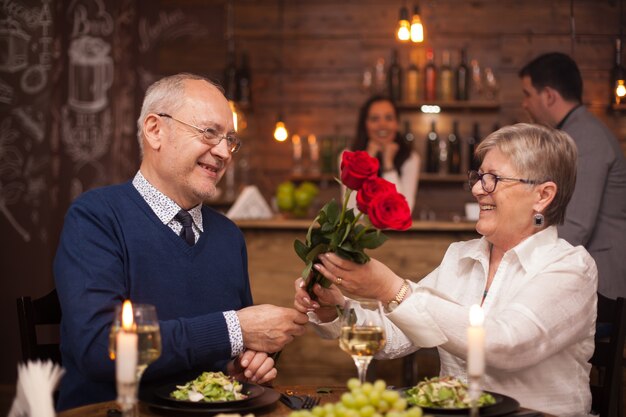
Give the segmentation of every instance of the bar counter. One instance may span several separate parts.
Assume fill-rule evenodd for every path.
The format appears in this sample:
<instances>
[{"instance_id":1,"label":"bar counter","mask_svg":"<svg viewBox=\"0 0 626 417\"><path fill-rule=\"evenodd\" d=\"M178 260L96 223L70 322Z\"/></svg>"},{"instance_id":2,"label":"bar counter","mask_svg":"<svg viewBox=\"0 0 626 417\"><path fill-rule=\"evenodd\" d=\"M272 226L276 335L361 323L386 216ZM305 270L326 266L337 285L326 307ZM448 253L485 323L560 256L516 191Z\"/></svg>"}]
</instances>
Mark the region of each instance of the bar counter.
<instances>
[{"instance_id":1,"label":"bar counter","mask_svg":"<svg viewBox=\"0 0 626 417\"><path fill-rule=\"evenodd\" d=\"M294 239L304 240L312 219L294 219L276 218L268 220L240 220L236 222L245 235L248 251L250 280L255 304L272 304L287 307L293 306L294 282L300 275L305 265L296 255L293 247ZM418 281L438 266L447 248L452 242L472 239L479 237L474 228L475 222L414 221L410 229L402 232L388 231L389 240L381 247L367 253L386 264L402 277ZM279 371L278 384L291 385L302 383L302 375L307 375L307 382L312 384L342 386L348 378L356 376L356 369L350 356L341 351L336 340L321 340L310 328L305 335L298 338L284 349L277 367ZM371 373L386 380L389 385L401 386L402 359L374 362ZM435 356L431 361L435 371L439 363Z\"/></svg>"}]
</instances>

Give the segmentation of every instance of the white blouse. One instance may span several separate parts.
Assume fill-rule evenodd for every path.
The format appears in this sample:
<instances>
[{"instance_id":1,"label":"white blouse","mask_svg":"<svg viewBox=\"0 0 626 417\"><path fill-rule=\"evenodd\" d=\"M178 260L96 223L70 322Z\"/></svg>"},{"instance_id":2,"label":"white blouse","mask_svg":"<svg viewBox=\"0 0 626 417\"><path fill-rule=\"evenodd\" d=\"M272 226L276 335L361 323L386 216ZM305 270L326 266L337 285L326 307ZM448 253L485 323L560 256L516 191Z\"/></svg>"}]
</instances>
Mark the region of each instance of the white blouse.
<instances>
[{"instance_id":1,"label":"white blouse","mask_svg":"<svg viewBox=\"0 0 626 417\"><path fill-rule=\"evenodd\" d=\"M588 415L591 405L589 385L590 359L593 353L596 315L597 268L592 258L582 246L574 247L558 237L556 227L552 226L528 238L504 255L483 304L486 338L486 374L483 380L484 389L513 397L525 407L560 416L575 416ZM466 380L467 330L470 306L481 301L486 284L489 265L490 245L485 238L451 244L440 266L418 283L412 283L412 293L397 309L386 315L387 346L376 358L392 358L405 355L421 347L438 347L441 363L441 375L451 375ZM336 337L339 329L337 321L327 324L316 324L317 331L324 337Z\"/></svg>"}]
</instances>

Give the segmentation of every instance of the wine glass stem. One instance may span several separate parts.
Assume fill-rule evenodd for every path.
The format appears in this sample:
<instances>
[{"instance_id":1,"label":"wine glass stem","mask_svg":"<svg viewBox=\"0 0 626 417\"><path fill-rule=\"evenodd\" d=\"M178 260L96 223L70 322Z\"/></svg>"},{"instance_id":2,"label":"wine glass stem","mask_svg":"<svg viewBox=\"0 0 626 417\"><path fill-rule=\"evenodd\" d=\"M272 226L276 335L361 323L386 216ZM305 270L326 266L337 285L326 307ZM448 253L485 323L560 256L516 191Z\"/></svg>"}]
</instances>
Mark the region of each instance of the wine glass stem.
<instances>
[{"instance_id":1,"label":"wine glass stem","mask_svg":"<svg viewBox=\"0 0 626 417\"><path fill-rule=\"evenodd\" d=\"M366 380L366 376L368 367L372 359L372 356L359 356L353 355L353 359L357 368L360 381L362 385Z\"/></svg>"}]
</instances>

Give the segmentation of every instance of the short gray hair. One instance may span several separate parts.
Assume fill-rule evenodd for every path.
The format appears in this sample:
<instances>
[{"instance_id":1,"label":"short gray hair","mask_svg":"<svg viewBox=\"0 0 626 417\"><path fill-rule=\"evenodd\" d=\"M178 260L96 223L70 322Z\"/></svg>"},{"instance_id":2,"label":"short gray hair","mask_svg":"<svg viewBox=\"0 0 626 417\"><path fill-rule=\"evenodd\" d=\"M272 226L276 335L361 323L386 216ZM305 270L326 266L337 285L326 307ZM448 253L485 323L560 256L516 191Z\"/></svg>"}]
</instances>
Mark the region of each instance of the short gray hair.
<instances>
[{"instance_id":1,"label":"short gray hair","mask_svg":"<svg viewBox=\"0 0 626 417\"><path fill-rule=\"evenodd\" d=\"M488 135L476 148L475 156L481 163L489 150L496 148L509 159L519 175L529 179L542 182L551 181L557 185L557 191L555 197L543 214L547 225L562 224L564 220L567 206L575 189L577 162L577 148L571 137L562 131L539 125L520 123L511 126L507 126Z\"/></svg>"},{"instance_id":2,"label":"short gray hair","mask_svg":"<svg viewBox=\"0 0 626 417\"><path fill-rule=\"evenodd\" d=\"M184 83L187 80L202 80L214 86L223 93L222 87L214 82L202 76L190 73L180 73L162 78L150 85L146 91L144 98L140 115L137 121L137 135L141 157L143 157L143 124L146 117L151 113L169 112L174 113L183 105L185 92Z\"/></svg>"}]
</instances>

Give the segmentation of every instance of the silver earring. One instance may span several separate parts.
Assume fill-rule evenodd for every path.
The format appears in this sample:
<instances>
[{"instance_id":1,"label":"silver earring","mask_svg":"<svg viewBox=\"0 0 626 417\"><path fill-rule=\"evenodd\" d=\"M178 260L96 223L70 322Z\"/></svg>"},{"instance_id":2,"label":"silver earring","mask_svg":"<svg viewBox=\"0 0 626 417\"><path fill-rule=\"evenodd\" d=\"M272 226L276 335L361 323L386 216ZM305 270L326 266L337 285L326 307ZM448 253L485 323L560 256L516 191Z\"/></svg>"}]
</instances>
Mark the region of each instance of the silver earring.
<instances>
[{"instance_id":1,"label":"silver earring","mask_svg":"<svg viewBox=\"0 0 626 417\"><path fill-rule=\"evenodd\" d=\"M544 215L541 213L535 213L533 217L534 222L534 226L538 228L542 227L544 225L545 219Z\"/></svg>"}]
</instances>

